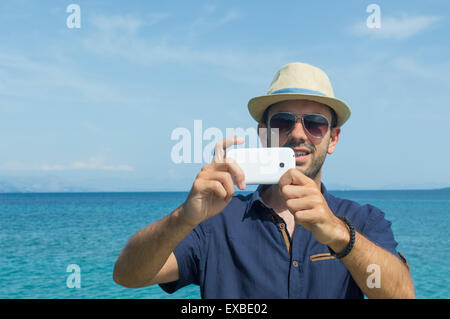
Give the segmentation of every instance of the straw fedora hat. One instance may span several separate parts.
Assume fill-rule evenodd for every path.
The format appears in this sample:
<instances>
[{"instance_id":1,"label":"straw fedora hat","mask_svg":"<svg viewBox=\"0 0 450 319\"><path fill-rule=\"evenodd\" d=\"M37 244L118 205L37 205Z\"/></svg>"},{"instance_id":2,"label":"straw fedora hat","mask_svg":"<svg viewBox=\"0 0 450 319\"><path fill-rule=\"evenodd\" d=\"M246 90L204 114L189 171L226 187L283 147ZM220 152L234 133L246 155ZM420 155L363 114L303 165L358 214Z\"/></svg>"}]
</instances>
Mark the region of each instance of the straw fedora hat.
<instances>
[{"instance_id":1,"label":"straw fedora hat","mask_svg":"<svg viewBox=\"0 0 450 319\"><path fill-rule=\"evenodd\" d=\"M266 108L275 103L288 100L308 100L318 102L326 105L333 109L337 115L337 125L341 126L350 118L351 111L345 102L334 97L333 90L329 79L326 73L319 68L305 63L294 62L283 66L275 75L268 91L266 95L256 97L251 99L248 104L248 108L251 115L257 122L260 122Z\"/></svg>"}]
</instances>

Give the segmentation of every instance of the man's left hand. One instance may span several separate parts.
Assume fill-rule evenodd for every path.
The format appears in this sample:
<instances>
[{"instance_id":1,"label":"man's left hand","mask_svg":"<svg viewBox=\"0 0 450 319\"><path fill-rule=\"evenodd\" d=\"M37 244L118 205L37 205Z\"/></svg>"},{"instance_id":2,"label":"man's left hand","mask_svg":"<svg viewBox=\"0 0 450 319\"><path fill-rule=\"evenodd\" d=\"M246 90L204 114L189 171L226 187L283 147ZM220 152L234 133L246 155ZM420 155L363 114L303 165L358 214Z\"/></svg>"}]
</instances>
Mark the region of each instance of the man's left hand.
<instances>
[{"instance_id":1,"label":"man's left hand","mask_svg":"<svg viewBox=\"0 0 450 319\"><path fill-rule=\"evenodd\" d=\"M338 253L344 251L350 240L349 232L346 225L338 218L331 211L317 184L310 178L305 175L299 170L292 168L287 171L279 180L279 185L281 193L285 200L288 209L294 215L295 223L304 227L310 231L317 241L328 246Z\"/></svg>"}]
</instances>

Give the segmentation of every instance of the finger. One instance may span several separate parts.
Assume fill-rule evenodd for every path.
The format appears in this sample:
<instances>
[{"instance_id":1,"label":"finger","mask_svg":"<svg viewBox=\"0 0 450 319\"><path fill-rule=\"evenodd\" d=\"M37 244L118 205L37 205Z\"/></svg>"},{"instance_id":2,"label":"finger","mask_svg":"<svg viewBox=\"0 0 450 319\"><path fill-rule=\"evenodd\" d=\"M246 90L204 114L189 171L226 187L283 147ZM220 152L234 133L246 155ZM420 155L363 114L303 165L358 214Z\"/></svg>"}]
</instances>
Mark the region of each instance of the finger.
<instances>
[{"instance_id":1,"label":"finger","mask_svg":"<svg viewBox=\"0 0 450 319\"><path fill-rule=\"evenodd\" d=\"M202 180L201 183L200 191L211 191L218 197L222 199L226 199L228 195L227 191L225 189L220 181L216 180Z\"/></svg>"},{"instance_id":2,"label":"finger","mask_svg":"<svg viewBox=\"0 0 450 319\"><path fill-rule=\"evenodd\" d=\"M206 164L201 168L201 172L209 170L212 170L214 168L213 164Z\"/></svg>"},{"instance_id":3,"label":"finger","mask_svg":"<svg viewBox=\"0 0 450 319\"><path fill-rule=\"evenodd\" d=\"M315 185L315 187L317 187L314 181L308 177L303 173L299 170L295 168L291 168L282 175L279 181L279 185L281 189L283 186L292 184L295 185L302 185L300 186L309 185Z\"/></svg>"},{"instance_id":4,"label":"finger","mask_svg":"<svg viewBox=\"0 0 450 319\"><path fill-rule=\"evenodd\" d=\"M221 171L210 171L202 175L202 179L203 178L207 180L216 180L220 182L227 193L227 197L232 197L234 193L234 184L231 176L229 172Z\"/></svg>"},{"instance_id":5,"label":"finger","mask_svg":"<svg viewBox=\"0 0 450 319\"><path fill-rule=\"evenodd\" d=\"M314 203L311 201L306 198L308 197L303 197L305 198L295 198L286 200L286 205L291 213L297 213L295 212L301 211L310 210L314 208Z\"/></svg>"},{"instance_id":6,"label":"finger","mask_svg":"<svg viewBox=\"0 0 450 319\"><path fill-rule=\"evenodd\" d=\"M214 151L214 155L213 162L223 162L224 158L225 158L226 150L227 148L233 145L243 144L245 141L245 139L241 137L231 136L233 137L228 137L221 140L216 143Z\"/></svg>"},{"instance_id":7,"label":"finger","mask_svg":"<svg viewBox=\"0 0 450 319\"><path fill-rule=\"evenodd\" d=\"M308 230L311 231L311 225L318 221L316 221L317 217L314 210L310 209L307 209L293 213L295 220L296 224L302 225L304 227Z\"/></svg>"},{"instance_id":8,"label":"finger","mask_svg":"<svg viewBox=\"0 0 450 319\"><path fill-rule=\"evenodd\" d=\"M310 197L311 199L320 198L321 194L319 190L317 189L316 184L312 185L301 186L301 185L288 184L281 187L280 188L280 192L283 197L287 200L287 199L298 198Z\"/></svg>"},{"instance_id":9,"label":"finger","mask_svg":"<svg viewBox=\"0 0 450 319\"><path fill-rule=\"evenodd\" d=\"M210 171L224 171L229 172L232 176L236 184L239 188L243 190L246 186L245 181L245 174L241 167L237 163L237 162L230 158L225 158L222 163L215 163L207 164L202 167L201 172Z\"/></svg>"},{"instance_id":10,"label":"finger","mask_svg":"<svg viewBox=\"0 0 450 319\"><path fill-rule=\"evenodd\" d=\"M214 167L218 170L227 171L231 174L237 186L241 189L245 189L246 186L245 181L245 174L241 167L238 164L238 163L231 158L225 158L223 163L213 163Z\"/></svg>"},{"instance_id":11,"label":"finger","mask_svg":"<svg viewBox=\"0 0 450 319\"><path fill-rule=\"evenodd\" d=\"M308 188L297 185L288 184L280 188L281 195L283 196L285 200L297 198L301 198L309 195L310 193L309 189Z\"/></svg>"}]
</instances>

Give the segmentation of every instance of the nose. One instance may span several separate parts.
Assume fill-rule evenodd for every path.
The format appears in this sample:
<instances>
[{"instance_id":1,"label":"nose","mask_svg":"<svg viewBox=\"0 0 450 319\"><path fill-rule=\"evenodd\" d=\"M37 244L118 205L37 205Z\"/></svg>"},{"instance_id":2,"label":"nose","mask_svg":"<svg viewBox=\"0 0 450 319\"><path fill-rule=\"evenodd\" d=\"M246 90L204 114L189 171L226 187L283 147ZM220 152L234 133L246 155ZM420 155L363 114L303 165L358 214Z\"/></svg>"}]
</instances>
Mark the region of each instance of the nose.
<instances>
[{"instance_id":1,"label":"nose","mask_svg":"<svg viewBox=\"0 0 450 319\"><path fill-rule=\"evenodd\" d=\"M293 138L297 139L301 139L305 140L305 141L309 139L304 128L301 120L298 120L295 125L290 134Z\"/></svg>"}]
</instances>

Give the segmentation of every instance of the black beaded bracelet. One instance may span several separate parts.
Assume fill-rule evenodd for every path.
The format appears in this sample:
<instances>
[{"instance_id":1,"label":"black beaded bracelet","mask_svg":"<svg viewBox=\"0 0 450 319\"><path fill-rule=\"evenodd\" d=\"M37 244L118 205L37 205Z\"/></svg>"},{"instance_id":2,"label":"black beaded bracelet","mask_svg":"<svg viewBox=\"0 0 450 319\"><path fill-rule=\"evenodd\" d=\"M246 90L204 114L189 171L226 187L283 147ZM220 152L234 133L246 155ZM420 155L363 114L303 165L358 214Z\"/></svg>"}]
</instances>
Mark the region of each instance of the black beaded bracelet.
<instances>
[{"instance_id":1,"label":"black beaded bracelet","mask_svg":"<svg viewBox=\"0 0 450 319\"><path fill-rule=\"evenodd\" d=\"M350 235L350 241L345 251L341 253L335 253L329 246L328 248L330 252L331 255L339 259L340 259L348 255L352 249L354 245L355 241L355 230L353 225L346 217L340 216L336 216L339 218L348 226Z\"/></svg>"}]
</instances>

